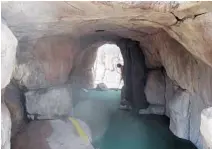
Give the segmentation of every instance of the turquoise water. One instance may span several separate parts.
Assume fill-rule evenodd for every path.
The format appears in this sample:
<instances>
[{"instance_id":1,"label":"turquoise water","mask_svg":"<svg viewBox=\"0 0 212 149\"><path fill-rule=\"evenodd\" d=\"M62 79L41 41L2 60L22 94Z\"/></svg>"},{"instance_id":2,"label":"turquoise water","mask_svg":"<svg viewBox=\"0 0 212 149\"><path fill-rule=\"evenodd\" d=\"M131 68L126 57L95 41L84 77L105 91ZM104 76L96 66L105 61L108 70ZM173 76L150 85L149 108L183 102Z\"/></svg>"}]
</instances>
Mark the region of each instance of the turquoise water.
<instances>
[{"instance_id":1,"label":"turquoise water","mask_svg":"<svg viewBox=\"0 0 212 149\"><path fill-rule=\"evenodd\" d=\"M166 116L150 115L136 115L130 112L119 110L118 108L120 97L120 91L111 90L107 91L102 91L90 90L87 92L80 92L78 99L85 99L89 101L96 107L100 107L100 111L102 111L102 113L98 111L94 108L90 108L95 111L93 112L99 114L91 121L93 122L95 118L98 122L98 115L102 118L107 117L103 114L105 110L109 111L107 115L108 117L108 124L103 134L93 139L93 144L95 148L102 149L197 149L191 142L186 140L180 139L174 136L169 129L169 120ZM95 127L92 127L93 123L86 122L88 123L94 132L96 128L99 126L95 124ZM98 123L102 126L105 123Z\"/></svg>"}]
</instances>

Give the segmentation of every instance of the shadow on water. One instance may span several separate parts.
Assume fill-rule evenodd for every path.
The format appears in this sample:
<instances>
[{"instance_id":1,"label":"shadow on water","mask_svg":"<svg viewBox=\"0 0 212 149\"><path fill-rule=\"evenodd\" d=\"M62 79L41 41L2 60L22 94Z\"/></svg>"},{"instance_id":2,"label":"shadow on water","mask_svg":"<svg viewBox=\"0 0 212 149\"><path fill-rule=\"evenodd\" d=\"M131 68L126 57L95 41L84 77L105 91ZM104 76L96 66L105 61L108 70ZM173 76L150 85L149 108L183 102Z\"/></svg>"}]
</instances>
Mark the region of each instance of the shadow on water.
<instances>
[{"instance_id":1,"label":"shadow on water","mask_svg":"<svg viewBox=\"0 0 212 149\"><path fill-rule=\"evenodd\" d=\"M81 97L88 99L86 100L92 101L94 105L99 106L97 101L101 100L105 106L101 106L108 109L106 110L109 111L109 115L107 128L102 136L98 138L93 140L93 144L96 149L156 149L198 149L189 141L185 140L175 137L169 129L169 121L168 117L164 116L152 115L136 115L131 112L123 111L118 109L118 105L120 96L120 91L100 91L90 90L87 92L81 93ZM100 108L100 111L104 111L103 108ZM97 109L93 108L91 109L95 111ZM92 129L92 125L90 122L90 126ZM102 122L101 125L105 125ZM99 114L102 113L98 111ZM97 115L93 117L98 117ZM93 128L97 128L96 126Z\"/></svg>"}]
</instances>

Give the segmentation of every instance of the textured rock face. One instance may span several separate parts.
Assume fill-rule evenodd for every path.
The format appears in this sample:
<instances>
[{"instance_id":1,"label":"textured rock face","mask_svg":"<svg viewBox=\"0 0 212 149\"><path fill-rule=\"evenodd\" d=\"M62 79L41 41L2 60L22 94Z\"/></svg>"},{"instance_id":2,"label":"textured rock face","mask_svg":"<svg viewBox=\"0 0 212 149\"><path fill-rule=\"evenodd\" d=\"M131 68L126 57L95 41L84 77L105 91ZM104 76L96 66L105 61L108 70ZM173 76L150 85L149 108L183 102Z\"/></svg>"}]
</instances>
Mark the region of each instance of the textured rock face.
<instances>
[{"instance_id":1,"label":"textured rock face","mask_svg":"<svg viewBox=\"0 0 212 149\"><path fill-rule=\"evenodd\" d=\"M83 121L77 120L76 120L81 128L87 136L88 136L89 140L85 140L79 136L80 135L76 133L76 129L73 124L70 120L64 120L66 121L60 120L46 120L44 121L34 121L30 123L25 131L19 134L19 136L14 142L12 146L15 149L66 149L70 148L83 149L93 149L92 145L90 144L91 138L90 131L88 127Z\"/></svg>"},{"instance_id":2,"label":"textured rock face","mask_svg":"<svg viewBox=\"0 0 212 149\"><path fill-rule=\"evenodd\" d=\"M164 76L160 70L153 70L155 71L150 71L148 74L147 82L145 88L145 93L147 100L150 104L161 105L165 105L165 97L164 99L165 95L164 96L165 92L165 83Z\"/></svg>"},{"instance_id":3,"label":"textured rock face","mask_svg":"<svg viewBox=\"0 0 212 149\"><path fill-rule=\"evenodd\" d=\"M25 92L26 100L26 108L28 115L29 118L32 119L53 119L58 118L62 116L69 116L67 115L71 114L72 106L72 100L71 89L70 87L66 85L66 86L57 87L45 89L42 89L34 91L30 91L26 93Z\"/></svg>"},{"instance_id":4,"label":"textured rock face","mask_svg":"<svg viewBox=\"0 0 212 149\"><path fill-rule=\"evenodd\" d=\"M14 78L19 81L19 84L25 86L29 89L34 89L50 87L50 86L64 84L68 79L69 74L72 68L73 63L76 50L77 42L75 42L69 37L65 36L55 36L57 37L42 38L36 41L28 43L24 43L20 42L19 49L20 49L17 54L17 60L18 58L16 69L14 73Z\"/></svg>"},{"instance_id":5,"label":"textured rock face","mask_svg":"<svg viewBox=\"0 0 212 149\"><path fill-rule=\"evenodd\" d=\"M26 123L25 122L24 108L23 101L23 96L18 88L14 84L10 83L6 88L5 90L4 97L3 97L6 104L9 110L11 115L12 125L12 131L11 135L12 137L24 127Z\"/></svg>"},{"instance_id":6,"label":"textured rock face","mask_svg":"<svg viewBox=\"0 0 212 149\"><path fill-rule=\"evenodd\" d=\"M151 68L163 66L166 69L167 75L170 79L166 79L166 88L165 96L167 104L174 97L176 89L173 85L173 83L190 93L189 120L189 138L198 148L202 148L202 141L200 135L200 114L203 109L212 106L212 62L211 37L212 19L211 14L212 6L212 2L4 2L2 5L2 17L5 18L11 29L15 35L20 41L20 52L18 52L18 64L14 76L20 83L30 89L43 88L55 85L62 84L67 81L68 75L72 68L72 57L75 50L69 50L74 44L70 44L69 39L66 48L62 48L65 43L57 38L54 41L51 36L65 33L74 37L80 37L90 34L99 34L95 31L103 31L124 37L139 41L145 54L147 67ZM92 79L91 70L81 69L72 74ZM79 79L82 85L88 84L92 87L92 82L83 79ZM170 112L166 105L166 115L170 116ZM37 42L39 37L47 36L50 38L42 38ZM88 63L85 68L91 68ZM92 35L89 39L92 40Z\"/></svg>"},{"instance_id":7,"label":"textured rock face","mask_svg":"<svg viewBox=\"0 0 212 149\"><path fill-rule=\"evenodd\" d=\"M15 62L15 57L17 44L17 40L16 38L4 22L1 25L1 89L4 89L10 81ZM10 113L7 107L4 102L3 100L1 103L1 148L4 149L10 149L11 127L11 120ZM4 95L4 90L2 93L2 98Z\"/></svg>"},{"instance_id":8,"label":"textured rock face","mask_svg":"<svg viewBox=\"0 0 212 149\"><path fill-rule=\"evenodd\" d=\"M212 108L207 108L203 110L201 114L201 126L200 128L203 140L204 149L211 149L212 147Z\"/></svg>"},{"instance_id":9,"label":"textured rock face","mask_svg":"<svg viewBox=\"0 0 212 149\"><path fill-rule=\"evenodd\" d=\"M10 149L10 145L11 129L11 121L10 114L8 109L4 103L1 103L1 148L4 149Z\"/></svg>"},{"instance_id":10,"label":"textured rock face","mask_svg":"<svg viewBox=\"0 0 212 149\"><path fill-rule=\"evenodd\" d=\"M177 136L180 138L187 139L189 139L189 115L190 97L189 93L186 92L179 89L178 89L174 96L174 98L169 102L170 120L170 125L169 127L172 132Z\"/></svg>"},{"instance_id":11,"label":"textured rock face","mask_svg":"<svg viewBox=\"0 0 212 149\"><path fill-rule=\"evenodd\" d=\"M1 88L5 88L6 86L10 81L11 75L12 77L12 72L14 68L15 60L16 50L17 44L17 40L16 38L11 31L7 26L5 23L1 23Z\"/></svg>"},{"instance_id":12,"label":"textured rock face","mask_svg":"<svg viewBox=\"0 0 212 149\"><path fill-rule=\"evenodd\" d=\"M139 110L139 114L151 114L164 115L165 109L166 108L162 105L152 105L154 104L150 105L149 104L148 108Z\"/></svg>"},{"instance_id":13,"label":"textured rock face","mask_svg":"<svg viewBox=\"0 0 212 149\"><path fill-rule=\"evenodd\" d=\"M44 36L49 36L61 34L68 34L79 37L88 33L93 33L97 30L104 30L115 33L119 35L138 40L139 38L150 34L153 35L161 28L165 30L173 37L185 46L188 51L211 66L212 65L210 57L211 57L211 36L210 32L212 23L211 14L212 6L212 2L158 2L153 2L29 2L6 2L2 3L2 15L6 20L19 40L30 40L40 38ZM34 11L33 15L28 15L30 11Z\"/></svg>"},{"instance_id":14,"label":"textured rock face","mask_svg":"<svg viewBox=\"0 0 212 149\"><path fill-rule=\"evenodd\" d=\"M185 49L185 48L173 39L169 37L166 33L159 33L153 36L149 36L142 40L141 43L146 42L145 45L149 44L148 48L155 47L151 49L156 51L155 53L159 52L160 57L162 65L164 66L168 76L172 80L173 84L177 84L182 88L187 90L191 95L190 99L189 114L190 115L189 120L190 121L189 126L189 138L198 148L202 148L202 144L200 134L200 115L202 110L207 107L212 106L212 95L211 91L212 87L212 69L201 61L196 59L189 53ZM169 87L170 94L166 90L166 97L173 97L173 93L175 92L176 87ZM166 113L168 116L168 111ZM167 83L167 85L169 84L171 83Z\"/></svg>"},{"instance_id":15,"label":"textured rock face","mask_svg":"<svg viewBox=\"0 0 212 149\"><path fill-rule=\"evenodd\" d=\"M98 46L93 45L85 49L81 49L84 50L77 55L76 54L76 58L74 62L75 66L72 70L71 74L70 75L70 80L69 78L71 85L72 83L72 87L79 88L93 88L94 86L94 81L92 69L94 62L95 62L97 50Z\"/></svg>"},{"instance_id":16,"label":"textured rock face","mask_svg":"<svg viewBox=\"0 0 212 149\"><path fill-rule=\"evenodd\" d=\"M171 36L172 36L177 40L183 45L185 46L188 51L197 57L201 59L207 64L211 66L212 66L212 58L211 60L212 55L212 51L210 47L212 46L212 33L211 35L212 29L212 13L211 11L207 13L203 12L199 13L200 14L189 18L184 21L180 22L176 25L171 27L172 33L171 31L169 32Z\"/></svg>"},{"instance_id":17,"label":"textured rock face","mask_svg":"<svg viewBox=\"0 0 212 149\"><path fill-rule=\"evenodd\" d=\"M174 97L175 93L177 90L179 86L176 86L172 80L166 75L165 76L165 98L166 102L165 107L165 115L169 117L170 117L169 103Z\"/></svg>"}]
</instances>

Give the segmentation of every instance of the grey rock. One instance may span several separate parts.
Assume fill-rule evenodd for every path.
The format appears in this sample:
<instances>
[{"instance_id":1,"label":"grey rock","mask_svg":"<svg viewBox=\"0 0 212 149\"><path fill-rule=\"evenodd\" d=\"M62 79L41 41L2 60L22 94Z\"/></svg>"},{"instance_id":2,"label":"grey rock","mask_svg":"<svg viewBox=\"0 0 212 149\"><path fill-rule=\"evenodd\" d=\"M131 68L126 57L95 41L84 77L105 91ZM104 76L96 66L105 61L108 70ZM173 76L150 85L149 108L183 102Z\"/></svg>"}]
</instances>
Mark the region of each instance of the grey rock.
<instances>
[{"instance_id":1,"label":"grey rock","mask_svg":"<svg viewBox=\"0 0 212 149\"><path fill-rule=\"evenodd\" d=\"M5 88L7 84L9 84L11 78L15 63L16 50L17 44L18 43L16 38L11 31L7 26L5 23L1 23L1 88Z\"/></svg>"},{"instance_id":2,"label":"grey rock","mask_svg":"<svg viewBox=\"0 0 212 149\"><path fill-rule=\"evenodd\" d=\"M94 149L92 145L91 144L92 139L91 138L91 134L89 128L83 121L76 119L77 124L83 132L85 137L80 136L76 128L72 122L68 119L63 119L65 120L50 120L32 121L28 126L25 131L19 134L19 136L15 139L12 147L15 149L46 149L68 149L72 148L77 149Z\"/></svg>"},{"instance_id":3,"label":"grey rock","mask_svg":"<svg viewBox=\"0 0 212 149\"><path fill-rule=\"evenodd\" d=\"M12 137L16 135L16 133L17 133L25 126L26 122L25 123L26 118L25 117L23 103L24 97L20 90L19 90L17 86L12 83L11 83L5 88L5 92L3 97L4 101L6 104L9 110L11 115L12 125L12 131L11 135Z\"/></svg>"},{"instance_id":4,"label":"grey rock","mask_svg":"<svg viewBox=\"0 0 212 149\"><path fill-rule=\"evenodd\" d=\"M169 104L169 103L174 97L174 95L176 91L179 86L176 86L172 80L166 75L165 76L165 103L166 101L165 108L165 115L169 117L170 117Z\"/></svg>"},{"instance_id":5,"label":"grey rock","mask_svg":"<svg viewBox=\"0 0 212 149\"><path fill-rule=\"evenodd\" d=\"M1 149L10 149L11 143L10 144L11 130L11 120L9 111L6 105L4 105L6 104L2 102L1 105Z\"/></svg>"},{"instance_id":6,"label":"grey rock","mask_svg":"<svg viewBox=\"0 0 212 149\"><path fill-rule=\"evenodd\" d=\"M212 149L212 107L204 109L201 113L201 122L200 129L203 140L203 148L206 149Z\"/></svg>"},{"instance_id":7,"label":"grey rock","mask_svg":"<svg viewBox=\"0 0 212 149\"><path fill-rule=\"evenodd\" d=\"M165 109L163 105L148 105L150 106L146 109L143 109L139 110L139 114L151 114L164 115Z\"/></svg>"},{"instance_id":8,"label":"grey rock","mask_svg":"<svg viewBox=\"0 0 212 149\"><path fill-rule=\"evenodd\" d=\"M96 90L102 91L107 90L108 90L107 86L103 83L98 83L100 84L97 84Z\"/></svg>"},{"instance_id":9,"label":"grey rock","mask_svg":"<svg viewBox=\"0 0 212 149\"><path fill-rule=\"evenodd\" d=\"M174 133L174 135L178 136L179 138L188 139L189 139L189 115L190 95L188 92L184 91L183 91L179 89L175 94L174 97L174 99L169 102L170 118L170 127L169 125L170 130Z\"/></svg>"},{"instance_id":10,"label":"grey rock","mask_svg":"<svg viewBox=\"0 0 212 149\"><path fill-rule=\"evenodd\" d=\"M28 42L19 42L19 48L17 52L17 64L13 74L14 77L20 85L24 86L29 89L33 89L46 88L58 85L61 85L67 82L72 68L75 55L76 54L77 46L76 42L68 36L63 35L59 36L60 35L51 37L35 40Z\"/></svg>"},{"instance_id":11,"label":"grey rock","mask_svg":"<svg viewBox=\"0 0 212 149\"><path fill-rule=\"evenodd\" d=\"M41 89L33 91L28 91L30 92L25 93L26 99L26 108L28 115L30 119L54 119L63 116L68 116L72 111L72 98L71 89L69 85L64 85L62 86L54 87L46 89Z\"/></svg>"},{"instance_id":12,"label":"grey rock","mask_svg":"<svg viewBox=\"0 0 212 149\"><path fill-rule=\"evenodd\" d=\"M145 88L145 93L147 100L150 104L159 105L165 105L165 83L164 76L160 70L152 70L154 71L150 71L148 74L147 82Z\"/></svg>"}]
</instances>

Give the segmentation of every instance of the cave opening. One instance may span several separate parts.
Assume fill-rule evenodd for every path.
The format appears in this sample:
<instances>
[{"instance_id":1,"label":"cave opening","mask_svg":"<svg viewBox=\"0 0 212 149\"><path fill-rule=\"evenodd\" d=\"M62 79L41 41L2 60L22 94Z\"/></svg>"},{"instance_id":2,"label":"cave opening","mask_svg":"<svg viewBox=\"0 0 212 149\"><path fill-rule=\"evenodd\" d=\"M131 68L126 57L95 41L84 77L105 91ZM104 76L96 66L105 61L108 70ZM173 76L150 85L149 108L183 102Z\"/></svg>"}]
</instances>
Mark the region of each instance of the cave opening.
<instances>
[{"instance_id":1,"label":"cave opening","mask_svg":"<svg viewBox=\"0 0 212 149\"><path fill-rule=\"evenodd\" d=\"M117 63L118 64L124 65L123 60L120 49L117 45L113 44L105 44L99 47L98 46L97 52L96 59L94 63L93 70L94 84L94 88L96 88L98 84L103 83L105 84L107 88L120 89L121 89L123 85L123 81L121 78L121 70L117 67Z\"/></svg>"}]
</instances>

